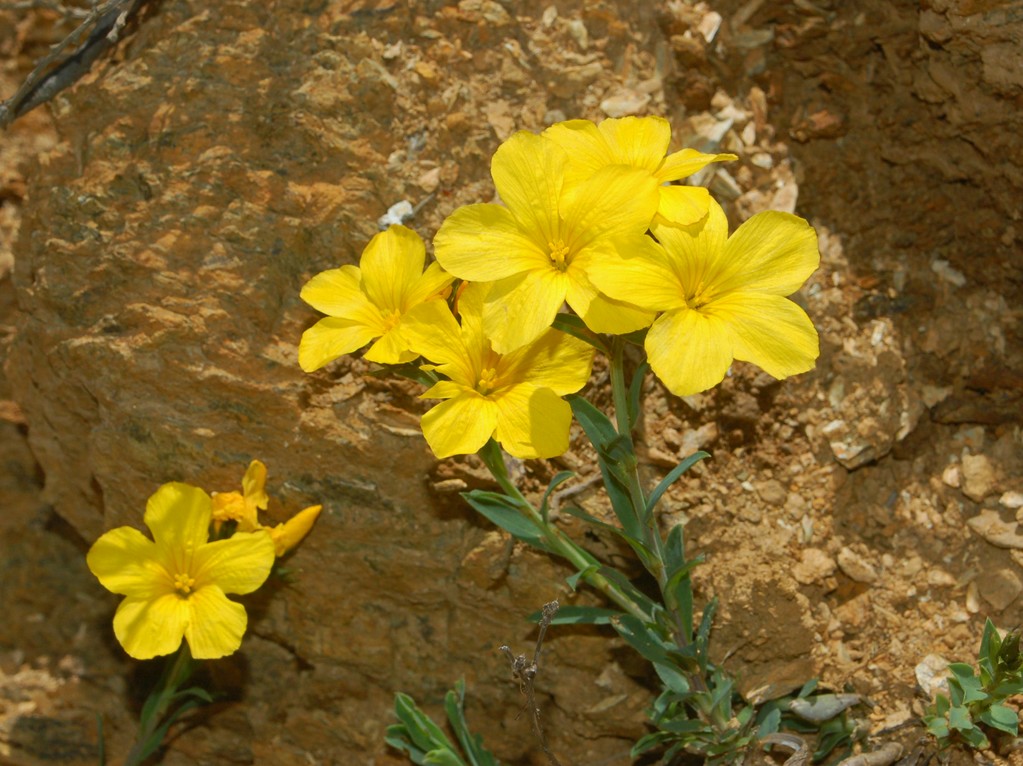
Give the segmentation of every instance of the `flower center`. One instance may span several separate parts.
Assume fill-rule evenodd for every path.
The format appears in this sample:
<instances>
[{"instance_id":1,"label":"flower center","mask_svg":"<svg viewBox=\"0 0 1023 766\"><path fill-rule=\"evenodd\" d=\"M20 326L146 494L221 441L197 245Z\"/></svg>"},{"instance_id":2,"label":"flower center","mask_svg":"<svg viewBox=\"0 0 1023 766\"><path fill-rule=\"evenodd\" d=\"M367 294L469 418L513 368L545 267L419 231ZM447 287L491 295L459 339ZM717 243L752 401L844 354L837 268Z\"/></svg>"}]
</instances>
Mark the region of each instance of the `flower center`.
<instances>
[{"instance_id":1,"label":"flower center","mask_svg":"<svg viewBox=\"0 0 1023 766\"><path fill-rule=\"evenodd\" d=\"M568 265L567 261L567 257L569 253L569 248L560 238L555 242L549 242L548 246L550 253L551 263L560 271L565 271Z\"/></svg>"},{"instance_id":2,"label":"flower center","mask_svg":"<svg viewBox=\"0 0 1023 766\"><path fill-rule=\"evenodd\" d=\"M175 589L183 596L187 596L191 593L196 581L195 579L186 573L187 574L176 574L174 577L174 581Z\"/></svg>"},{"instance_id":3,"label":"flower center","mask_svg":"<svg viewBox=\"0 0 1023 766\"><path fill-rule=\"evenodd\" d=\"M497 370L494 368L486 368L481 371L476 388L477 391L485 396L492 392L496 388L497 380Z\"/></svg>"},{"instance_id":4,"label":"flower center","mask_svg":"<svg viewBox=\"0 0 1023 766\"><path fill-rule=\"evenodd\" d=\"M382 312L383 320L385 329L385 333L393 329L399 322L401 318L401 311L395 309L390 312Z\"/></svg>"},{"instance_id":5,"label":"flower center","mask_svg":"<svg viewBox=\"0 0 1023 766\"><path fill-rule=\"evenodd\" d=\"M686 290L685 299L687 306L691 309L698 310L711 302L711 298L705 285L701 281L694 290Z\"/></svg>"}]
</instances>

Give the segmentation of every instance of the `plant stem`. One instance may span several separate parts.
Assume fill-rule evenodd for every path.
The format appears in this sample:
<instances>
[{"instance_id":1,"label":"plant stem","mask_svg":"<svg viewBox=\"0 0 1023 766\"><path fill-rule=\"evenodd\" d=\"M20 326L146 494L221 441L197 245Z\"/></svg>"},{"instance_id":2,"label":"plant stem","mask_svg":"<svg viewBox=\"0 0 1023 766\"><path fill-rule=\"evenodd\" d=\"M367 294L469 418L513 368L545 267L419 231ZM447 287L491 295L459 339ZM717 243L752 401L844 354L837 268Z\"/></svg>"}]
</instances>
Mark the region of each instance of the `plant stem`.
<instances>
[{"instance_id":1,"label":"plant stem","mask_svg":"<svg viewBox=\"0 0 1023 766\"><path fill-rule=\"evenodd\" d=\"M583 579L587 584L599 591L625 611L642 620L649 620L650 616L637 606L634 601L615 584L596 571L586 571L600 565L593 556L579 546L563 532L552 524L545 522L540 513L510 479L500 446L491 439L478 453L497 482L508 495L517 501L524 516L530 520L544 536L545 541L555 553L568 561L580 572L585 572Z\"/></svg>"},{"instance_id":2,"label":"plant stem","mask_svg":"<svg viewBox=\"0 0 1023 766\"><path fill-rule=\"evenodd\" d=\"M154 690L144 705L137 738L125 760L125 766L138 766L156 749L151 744L152 738L166 717L173 702L178 689L191 675L194 670L194 664L187 643L183 641L172 662L166 666Z\"/></svg>"},{"instance_id":3,"label":"plant stem","mask_svg":"<svg viewBox=\"0 0 1023 766\"><path fill-rule=\"evenodd\" d=\"M679 608L676 597L667 586L669 574L666 570L664 545L654 508L648 508L639 475L632 434L635 425L629 409L628 390L625 377L624 356L625 340L617 335L613 340L610 357L610 375L617 428L620 436L628 439L633 459L625 466L629 493L637 519L641 521L646 546L653 554L653 560L647 564L647 569L657 581L664 605L671 621L673 638L680 648L687 647L693 634L693 624L687 624ZM700 672L685 674L696 691L708 691L707 681ZM726 723L714 720L715 725Z\"/></svg>"}]
</instances>

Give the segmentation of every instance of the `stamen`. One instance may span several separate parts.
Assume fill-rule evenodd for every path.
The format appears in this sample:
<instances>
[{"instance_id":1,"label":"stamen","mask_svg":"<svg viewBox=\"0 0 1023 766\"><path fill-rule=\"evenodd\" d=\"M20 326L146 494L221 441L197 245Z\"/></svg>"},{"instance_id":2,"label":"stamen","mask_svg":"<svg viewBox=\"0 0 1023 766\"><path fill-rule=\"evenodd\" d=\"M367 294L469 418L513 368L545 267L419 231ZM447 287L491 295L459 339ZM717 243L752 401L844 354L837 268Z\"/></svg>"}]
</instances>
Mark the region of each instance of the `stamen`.
<instances>
[{"instance_id":1,"label":"stamen","mask_svg":"<svg viewBox=\"0 0 1023 766\"><path fill-rule=\"evenodd\" d=\"M487 368L481 371L479 380L476 388L479 393L486 395L490 393L496 386L497 378L497 372L495 368Z\"/></svg>"},{"instance_id":2,"label":"stamen","mask_svg":"<svg viewBox=\"0 0 1023 766\"><path fill-rule=\"evenodd\" d=\"M555 242L549 242L548 246L550 253L550 257L553 264L558 270L563 271L567 268L568 264L566 260L569 253L569 248L560 238Z\"/></svg>"},{"instance_id":3,"label":"stamen","mask_svg":"<svg viewBox=\"0 0 1023 766\"><path fill-rule=\"evenodd\" d=\"M186 596L191 593L196 581L189 574L175 574L174 579L175 589L181 594Z\"/></svg>"}]
</instances>

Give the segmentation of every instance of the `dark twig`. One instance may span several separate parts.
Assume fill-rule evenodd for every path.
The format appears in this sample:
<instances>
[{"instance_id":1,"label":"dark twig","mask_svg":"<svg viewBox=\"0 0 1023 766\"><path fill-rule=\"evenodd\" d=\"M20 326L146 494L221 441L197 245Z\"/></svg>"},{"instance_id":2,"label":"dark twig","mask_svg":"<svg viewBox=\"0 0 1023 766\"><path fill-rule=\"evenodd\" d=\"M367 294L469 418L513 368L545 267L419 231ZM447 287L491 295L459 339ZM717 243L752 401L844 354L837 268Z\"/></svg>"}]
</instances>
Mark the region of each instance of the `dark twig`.
<instances>
[{"instance_id":1,"label":"dark twig","mask_svg":"<svg viewBox=\"0 0 1023 766\"><path fill-rule=\"evenodd\" d=\"M559 602L555 600L542 606L542 615L539 624L539 632L532 660L528 662L525 655L513 655L508 646L501 646L500 650L509 658L513 674L520 684L520 690L526 695L528 707L531 711L534 731L551 766L561 766L560 762L549 747L541 722L540 710L535 698L534 683L539 667L542 645L547 629L560 608Z\"/></svg>"},{"instance_id":2,"label":"dark twig","mask_svg":"<svg viewBox=\"0 0 1023 766\"><path fill-rule=\"evenodd\" d=\"M109 0L95 6L75 29L40 60L13 96L0 104L0 128L5 128L19 117L51 99L85 75L99 56L118 41L125 26L147 0Z\"/></svg>"}]
</instances>

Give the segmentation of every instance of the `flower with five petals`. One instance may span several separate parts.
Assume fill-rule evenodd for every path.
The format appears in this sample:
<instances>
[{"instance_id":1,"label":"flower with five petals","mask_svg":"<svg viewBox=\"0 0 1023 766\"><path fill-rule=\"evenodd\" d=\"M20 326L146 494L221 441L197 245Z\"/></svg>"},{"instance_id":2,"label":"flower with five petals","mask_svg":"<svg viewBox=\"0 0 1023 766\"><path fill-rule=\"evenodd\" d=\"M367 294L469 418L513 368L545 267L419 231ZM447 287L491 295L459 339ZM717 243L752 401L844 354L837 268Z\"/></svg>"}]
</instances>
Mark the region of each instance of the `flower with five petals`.
<instances>
[{"instance_id":1,"label":"flower with five petals","mask_svg":"<svg viewBox=\"0 0 1023 766\"><path fill-rule=\"evenodd\" d=\"M779 380L812 369L819 352L818 334L808 316L797 304L785 297L798 290L820 263L815 230L802 218L774 210L754 215L729 236L726 215L716 202L712 202L707 218L691 227L653 226L653 233L662 246L654 258L647 252L631 258L605 259L591 273L599 289L652 311L661 312L646 334L645 347L651 368L673 393L683 396L709 389L721 381L734 359L751 362Z\"/></svg>"},{"instance_id":2,"label":"flower with five petals","mask_svg":"<svg viewBox=\"0 0 1023 766\"><path fill-rule=\"evenodd\" d=\"M439 297L454 279L433 262L424 271L425 246L417 234L404 226L393 225L372 238L362 254L359 267L348 265L316 274L302 289L300 297L314 308L328 315L303 333L299 348L299 364L307 372L312 372L340 356L351 353L374 341L364 355L367 360L383 364L396 364L411 361L416 355L410 352L401 332L402 319L418 305Z\"/></svg>"},{"instance_id":3,"label":"flower with five petals","mask_svg":"<svg viewBox=\"0 0 1023 766\"><path fill-rule=\"evenodd\" d=\"M140 660L176 652L183 638L187 641L193 658L210 659L229 655L238 649L248 621L244 606L227 598L227 594L248 594L264 584L274 561L274 542L265 532L237 533L229 539L208 542L212 510L210 498L202 489L178 482L161 486L148 502L143 520L153 535L153 541L132 527L120 527L103 534L89 550L86 564L106 589L125 596L115 614L113 624L115 635L129 655Z\"/></svg>"},{"instance_id":4,"label":"flower with five petals","mask_svg":"<svg viewBox=\"0 0 1023 766\"><path fill-rule=\"evenodd\" d=\"M509 454L521 458L546 458L562 454L568 447L572 408L560 397L578 391L589 379L594 350L587 343L550 328L534 341L502 356L493 350L483 328L485 285L471 284L459 296L460 325L445 304L435 303L411 320L406 330L412 347L437 365L427 367L447 377L423 393L421 397L445 400L424 414L421 423L426 440L437 457L476 453L493 436Z\"/></svg>"},{"instance_id":5,"label":"flower with five petals","mask_svg":"<svg viewBox=\"0 0 1023 766\"><path fill-rule=\"evenodd\" d=\"M519 131L498 148L491 162L492 177L503 204L473 204L458 209L444 221L434 240L437 260L446 271L464 280L490 284L484 302L482 318L484 331L498 353L507 353L537 339L551 324L565 301L593 331L624 334L647 326L654 315L600 293L587 277L590 265L615 254L639 252L654 246L645 233L657 209L659 196L657 180L647 171L621 166L606 166L570 190L565 184L571 163L569 154L548 138Z\"/></svg>"}]
</instances>

